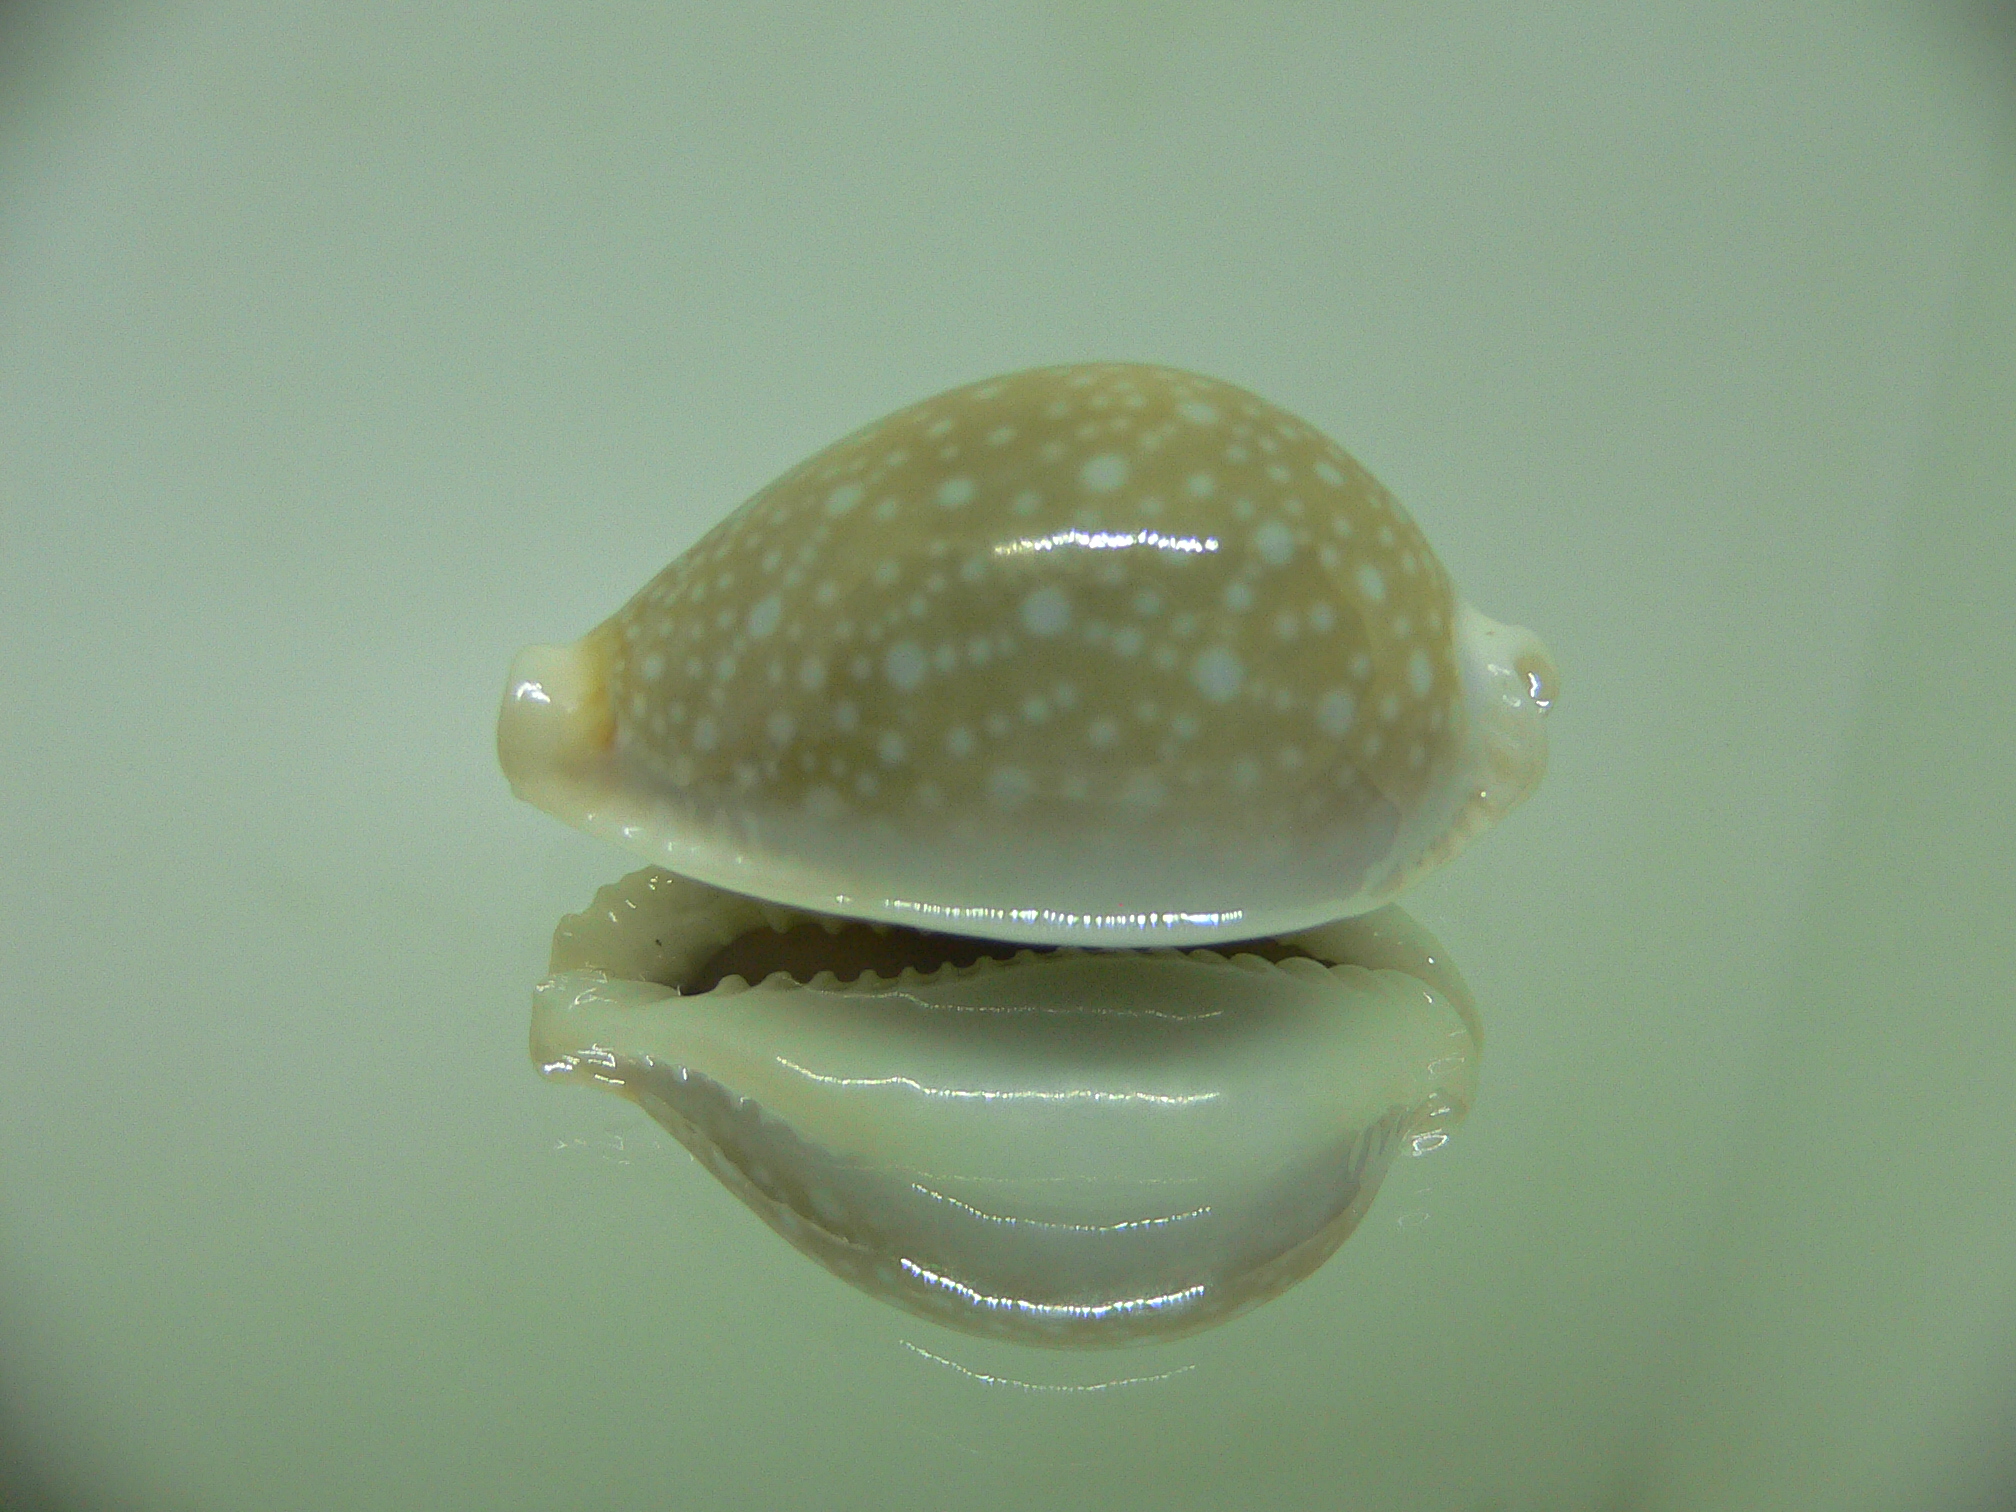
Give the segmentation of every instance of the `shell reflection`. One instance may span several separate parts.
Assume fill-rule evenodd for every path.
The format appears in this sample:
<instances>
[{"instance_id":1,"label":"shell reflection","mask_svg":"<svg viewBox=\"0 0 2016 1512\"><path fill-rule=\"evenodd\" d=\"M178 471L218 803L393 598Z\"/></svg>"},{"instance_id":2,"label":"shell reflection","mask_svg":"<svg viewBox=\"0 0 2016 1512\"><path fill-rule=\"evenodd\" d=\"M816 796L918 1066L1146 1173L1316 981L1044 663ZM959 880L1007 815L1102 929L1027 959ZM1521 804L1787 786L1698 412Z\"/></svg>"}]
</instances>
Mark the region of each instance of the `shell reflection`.
<instances>
[{"instance_id":1,"label":"shell reflection","mask_svg":"<svg viewBox=\"0 0 2016 1512\"><path fill-rule=\"evenodd\" d=\"M589 912L563 920L533 1017L533 1059L549 1077L608 1087L638 1103L775 1230L845 1279L908 1310L956 1328L1044 1345L1104 1346L1184 1334L1227 1320L1310 1274L1354 1230L1396 1153L1438 1145L1472 1100L1481 1040L1465 987L1429 935L1394 907L1222 955L1209 950L1051 951L806 915L651 869L602 890Z\"/></svg>"}]
</instances>

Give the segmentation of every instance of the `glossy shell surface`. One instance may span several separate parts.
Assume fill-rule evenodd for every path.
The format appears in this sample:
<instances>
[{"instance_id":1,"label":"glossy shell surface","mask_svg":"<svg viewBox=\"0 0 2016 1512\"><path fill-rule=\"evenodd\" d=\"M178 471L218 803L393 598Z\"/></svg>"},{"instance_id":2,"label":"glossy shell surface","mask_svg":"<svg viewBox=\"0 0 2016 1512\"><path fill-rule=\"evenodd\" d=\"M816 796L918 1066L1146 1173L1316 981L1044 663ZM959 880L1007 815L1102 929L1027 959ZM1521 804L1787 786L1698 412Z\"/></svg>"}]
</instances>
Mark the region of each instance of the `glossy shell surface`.
<instances>
[{"instance_id":1,"label":"glossy shell surface","mask_svg":"<svg viewBox=\"0 0 2016 1512\"><path fill-rule=\"evenodd\" d=\"M1544 766L1548 664L1537 640L1469 611L1408 513L1350 455L1304 422L1232 385L1163 367L1099 364L1035 370L957 389L893 414L815 455L746 502L580 643L527 650L513 667L498 737L506 771L520 795L667 868L744 893L819 910L1027 942L1206 942L1294 929L1375 907L1525 795Z\"/></svg>"},{"instance_id":2,"label":"glossy shell surface","mask_svg":"<svg viewBox=\"0 0 2016 1512\"><path fill-rule=\"evenodd\" d=\"M1244 952L1009 950L941 958L946 939L802 916L651 869L604 890L587 913L563 921L533 1013L532 1055L549 1078L612 1090L636 1102L780 1235L852 1284L910 1311L963 1330L1047 1346L1109 1346L1181 1335L1226 1321L1311 1273L1361 1221L1391 1160L1439 1147L1473 1099L1481 1040L1462 980L1422 929L1393 907ZM801 976L759 964L796 956L853 962Z\"/></svg>"}]
</instances>

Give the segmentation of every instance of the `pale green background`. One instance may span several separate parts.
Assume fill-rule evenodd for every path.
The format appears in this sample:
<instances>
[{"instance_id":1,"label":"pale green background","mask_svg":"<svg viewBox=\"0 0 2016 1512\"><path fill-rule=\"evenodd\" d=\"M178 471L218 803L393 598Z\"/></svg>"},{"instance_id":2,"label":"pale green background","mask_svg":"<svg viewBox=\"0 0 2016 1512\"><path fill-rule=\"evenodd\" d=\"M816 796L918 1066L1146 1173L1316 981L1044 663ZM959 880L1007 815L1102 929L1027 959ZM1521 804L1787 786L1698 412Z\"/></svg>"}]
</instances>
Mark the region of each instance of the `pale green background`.
<instances>
[{"instance_id":1,"label":"pale green background","mask_svg":"<svg viewBox=\"0 0 2016 1512\"><path fill-rule=\"evenodd\" d=\"M1287 3L288 5L221 2L0 13L0 1399L7 1451L65 1506L200 1509L1180 1507L1526 1509L1989 1507L2016 1482L2016 829L2008 810L2016 727L2016 233L2005 33L1924 5ZM1331 431L1406 500L1472 599L1547 636L1565 674L1550 775L1536 802L1414 898L1478 989L1489 1036L1481 1103L1447 1150L1396 1170L1361 1233L1315 1278L1244 1321L1182 1345L1089 1359L970 1343L859 1296L786 1248L632 1109L535 1078L524 1032L551 925L627 861L508 799L489 742L509 653L585 630L735 502L809 450L898 404L1000 369L1091 356L1170 361L1245 384Z\"/></svg>"}]
</instances>

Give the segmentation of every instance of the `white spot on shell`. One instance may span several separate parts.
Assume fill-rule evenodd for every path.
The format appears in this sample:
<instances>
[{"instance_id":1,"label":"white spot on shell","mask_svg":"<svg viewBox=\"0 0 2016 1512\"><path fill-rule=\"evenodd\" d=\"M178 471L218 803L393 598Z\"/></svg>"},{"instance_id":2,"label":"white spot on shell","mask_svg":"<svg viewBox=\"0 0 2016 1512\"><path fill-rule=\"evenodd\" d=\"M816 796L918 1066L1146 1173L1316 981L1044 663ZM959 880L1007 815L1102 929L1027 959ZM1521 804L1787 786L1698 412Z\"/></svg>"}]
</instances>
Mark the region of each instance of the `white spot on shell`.
<instances>
[{"instance_id":1,"label":"white spot on shell","mask_svg":"<svg viewBox=\"0 0 2016 1512\"><path fill-rule=\"evenodd\" d=\"M988 791L991 800L1004 807L1015 807L1027 801L1033 792L1033 784L1028 773L1017 767L999 767L989 774Z\"/></svg>"},{"instance_id":2,"label":"white spot on shell","mask_svg":"<svg viewBox=\"0 0 2016 1512\"><path fill-rule=\"evenodd\" d=\"M1433 671L1431 661L1425 649L1417 646L1410 654L1408 664L1408 678L1410 688L1416 698L1426 697L1433 685Z\"/></svg>"},{"instance_id":3,"label":"white spot on shell","mask_svg":"<svg viewBox=\"0 0 2016 1512\"><path fill-rule=\"evenodd\" d=\"M943 481L935 494L936 501L941 507L956 508L964 506L974 497L975 487L972 480L964 476L954 476Z\"/></svg>"},{"instance_id":4,"label":"white spot on shell","mask_svg":"<svg viewBox=\"0 0 2016 1512\"><path fill-rule=\"evenodd\" d=\"M1199 425L1208 425L1216 423L1220 417L1217 409L1210 404L1200 400L1188 400L1178 405L1178 412L1185 419Z\"/></svg>"},{"instance_id":5,"label":"white spot on shell","mask_svg":"<svg viewBox=\"0 0 2016 1512\"><path fill-rule=\"evenodd\" d=\"M1099 492L1109 492L1120 487L1127 479L1129 469L1127 460L1118 453L1108 452L1093 456L1083 466L1080 473L1080 482L1086 489Z\"/></svg>"},{"instance_id":6,"label":"white spot on shell","mask_svg":"<svg viewBox=\"0 0 2016 1512\"><path fill-rule=\"evenodd\" d=\"M837 517L846 513L859 503L864 493L860 485L850 482L839 485L830 492L825 502L825 510L828 515Z\"/></svg>"},{"instance_id":7,"label":"white spot on shell","mask_svg":"<svg viewBox=\"0 0 2016 1512\"><path fill-rule=\"evenodd\" d=\"M1214 645L1199 654L1192 666L1192 680L1204 697L1215 703L1223 703L1237 695L1244 680L1244 667L1236 653L1223 645Z\"/></svg>"},{"instance_id":8,"label":"white spot on shell","mask_svg":"<svg viewBox=\"0 0 2016 1512\"><path fill-rule=\"evenodd\" d=\"M774 632L781 619L783 606L780 596L774 593L766 596L750 609L746 622L747 633L754 638L764 638Z\"/></svg>"},{"instance_id":9,"label":"white spot on shell","mask_svg":"<svg viewBox=\"0 0 2016 1512\"><path fill-rule=\"evenodd\" d=\"M925 653L914 641L904 640L890 646L884 656L883 667L884 673L891 685L903 692L913 691L922 681L927 671L927 661Z\"/></svg>"},{"instance_id":10,"label":"white spot on shell","mask_svg":"<svg viewBox=\"0 0 2016 1512\"><path fill-rule=\"evenodd\" d=\"M1278 521L1267 521L1260 525L1253 533L1253 545L1262 560L1272 566L1282 566L1292 559L1295 548L1294 534L1289 527Z\"/></svg>"},{"instance_id":11,"label":"white spot on shell","mask_svg":"<svg viewBox=\"0 0 2016 1512\"><path fill-rule=\"evenodd\" d=\"M1339 688L1328 691L1320 697L1315 708L1319 727L1332 736L1342 736L1348 732L1355 721L1356 711L1356 700L1348 690Z\"/></svg>"},{"instance_id":12,"label":"white spot on shell","mask_svg":"<svg viewBox=\"0 0 2016 1512\"><path fill-rule=\"evenodd\" d=\"M1383 575L1377 567L1371 564L1363 564L1356 571L1356 581L1362 596L1373 602L1380 602L1385 598L1386 587Z\"/></svg>"},{"instance_id":13,"label":"white spot on shell","mask_svg":"<svg viewBox=\"0 0 2016 1512\"><path fill-rule=\"evenodd\" d=\"M1025 599L1021 607L1021 622L1030 633L1040 636L1050 636L1058 634L1068 626L1071 616L1070 602L1061 589L1052 584L1032 591Z\"/></svg>"}]
</instances>

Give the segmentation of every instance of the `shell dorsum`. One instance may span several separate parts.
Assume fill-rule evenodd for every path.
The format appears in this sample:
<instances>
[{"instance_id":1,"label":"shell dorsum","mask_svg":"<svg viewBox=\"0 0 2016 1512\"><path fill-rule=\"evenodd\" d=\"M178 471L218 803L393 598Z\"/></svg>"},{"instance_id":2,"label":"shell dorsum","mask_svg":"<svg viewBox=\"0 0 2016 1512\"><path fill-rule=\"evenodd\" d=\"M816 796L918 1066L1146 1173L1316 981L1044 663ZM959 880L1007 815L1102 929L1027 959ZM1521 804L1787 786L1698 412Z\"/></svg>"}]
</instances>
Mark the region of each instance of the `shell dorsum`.
<instances>
[{"instance_id":1,"label":"shell dorsum","mask_svg":"<svg viewBox=\"0 0 2016 1512\"><path fill-rule=\"evenodd\" d=\"M1342 449L1302 421L1232 385L1168 368L1096 364L1034 370L957 389L893 414L818 453L758 493L574 646L532 648L514 665L498 736L506 770L520 795L669 869L777 903L1003 938L1056 943L1196 942L1294 929L1375 907L1530 790L1544 764L1543 701L1508 706L1505 644L1544 666L1538 642L1468 611L1407 511Z\"/></svg>"}]
</instances>

